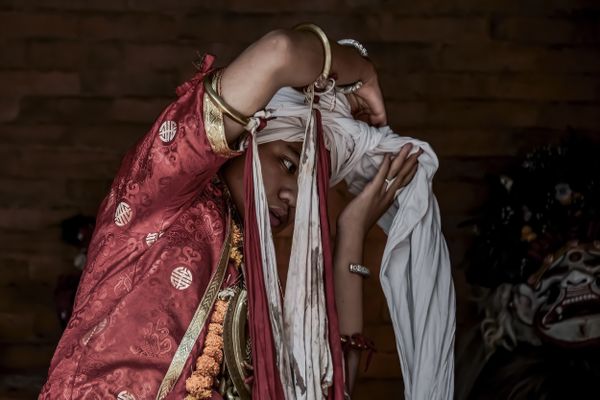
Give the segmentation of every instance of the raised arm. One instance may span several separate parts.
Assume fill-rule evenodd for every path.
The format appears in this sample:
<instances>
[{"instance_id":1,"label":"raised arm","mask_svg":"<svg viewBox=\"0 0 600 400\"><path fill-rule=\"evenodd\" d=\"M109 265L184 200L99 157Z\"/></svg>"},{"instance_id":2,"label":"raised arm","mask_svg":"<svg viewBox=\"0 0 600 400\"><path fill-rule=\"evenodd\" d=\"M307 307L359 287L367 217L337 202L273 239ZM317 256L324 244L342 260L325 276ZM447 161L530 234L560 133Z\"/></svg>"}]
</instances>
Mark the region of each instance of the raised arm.
<instances>
[{"instance_id":1,"label":"raised arm","mask_svg":"<svg viewBox=\"0 0 600 400\"><path fill-rule=\"evenodd\" d=\"M306 31L284 30L276 30L267 34L249 47L225 69L221 82L221 95L228 104L244 115L250 115L263 108L279 89L286 86L302 87L313 83L321 73L324 65L324 52L322 43L315 33ZM369 121L374 125L386 124L386 115L375 69L369 60L361 56L354 48L341 46L331 41L332 57L331 73L336 76L337 84L348 84L361 80L364 84L356 94L368 109ZM243 131L243 127L229 118L225 118L225 133L229 143L234 142Z\"/></svg>"},{"instance_id":2,"label":"raised arm","mask_svg":"<svg viewBox=\"0 0 600 400\"><path fill-rule=\"evenodd\" d=\"M396 191L407 185L415 175L421 150L409 155L412 150L412 145L406 145L396 154L390 154L386 155L375 178L347 205L338 218L334 264L336 303L338 309L340 329L340 334L349 336L363 332L363 299L362 294L363 278L349 270L349 263L355 263L362 264L364 243L367 233L378 220L392 204ZM357 376L357 369L360 359L360 353L355 349L351 349L346 358L346 387L351 392ZM387 184L386 179L392 182Z\"/></svg>"}]
</instances>

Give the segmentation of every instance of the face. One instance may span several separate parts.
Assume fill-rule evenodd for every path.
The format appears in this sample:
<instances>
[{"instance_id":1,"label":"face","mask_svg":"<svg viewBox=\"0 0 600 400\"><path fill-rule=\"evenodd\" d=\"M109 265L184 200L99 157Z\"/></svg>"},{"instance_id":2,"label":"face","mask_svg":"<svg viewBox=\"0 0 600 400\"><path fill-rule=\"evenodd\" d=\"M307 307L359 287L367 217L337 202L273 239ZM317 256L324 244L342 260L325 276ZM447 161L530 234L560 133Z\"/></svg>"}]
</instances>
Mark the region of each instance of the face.
<instances>
[{"instance_id":1,"label":"face","mask_svg":"<svg viewBox=\"0 0 600 400\"><path fill-rule=\"evenodd\" d=\"M269 216L273 233L279 233L294 221L297 193L298 188L297 182L302 142L287 142L279 140L263 144L258 146L264 184L269 210ZM228 162L222 169L222 174L228 186L235 204L242 217L244 213L244 200L243 181L245 157L242 155Z\"/></svg>"},{"instance_id":2,"label":"face","mask_svg":"<svg viewBox=\"0 0 600 400\"><path fill-rule=\"evenodd\" d=\"M547 259L547 267L541 276L537 281L519 285L514 297L513 302L518 317L527 324L532 326L540 337L559 345L568 346L586 346L600 344L600 241L593 244L587 245L572 244L555 260Z\"/></svg>"}]
</instances>

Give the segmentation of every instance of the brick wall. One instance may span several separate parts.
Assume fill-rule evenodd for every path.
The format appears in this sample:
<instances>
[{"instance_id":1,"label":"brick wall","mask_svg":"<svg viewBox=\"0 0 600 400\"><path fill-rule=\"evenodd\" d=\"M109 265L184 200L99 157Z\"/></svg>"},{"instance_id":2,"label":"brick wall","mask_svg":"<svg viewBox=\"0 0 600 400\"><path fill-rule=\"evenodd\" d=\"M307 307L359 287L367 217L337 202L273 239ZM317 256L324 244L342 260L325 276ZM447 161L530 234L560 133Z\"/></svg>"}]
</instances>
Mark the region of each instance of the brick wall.
<instances>
[{"instance_id":1,"label":"brick wall","mask_svg":"<svg viewBox=\"0 0 600 400\"><path fill-rule=\"evenodd\" d=\"M223 65L255 38L275 27L288 27L302 21L313 21L323 26L332 38L352 37L364 42L379 69L391 125L399 132L428 140L440 154L441 166L435 186L444 218L444 228L455 265L461 260L468 243L468 234L455 226L474 213L485 198L484 173L501 170L516 155L530 146L561 138L568 126L593 136L600 132L600 23L600 6L595 0L421 0L313 0L284 2L273 0L172 1L160 0L0 0L0 294L0 394L5 398L34 398L61 332L53 310L52 293L58 274L71 271L75 250L59 241L59 221L76 213L94 214L125 150L146 130L162 108L174 98L174 87L191 75L196 50L215 53ZM366 332L376 339L380 350L368 372L362 373L354 398L398 398L401 376L383 296L375 278L366 282ZM383 246L383 233L375 230L369 238L367 263L376 273ZM454 271L459 295L459 329L468 322L465 304L466 287L460 270ZM350 198L343 188L335 188L331 201L336 212ZM279 248L289 244L289 236L278 239Z\"/></svg>"}]
</instances>

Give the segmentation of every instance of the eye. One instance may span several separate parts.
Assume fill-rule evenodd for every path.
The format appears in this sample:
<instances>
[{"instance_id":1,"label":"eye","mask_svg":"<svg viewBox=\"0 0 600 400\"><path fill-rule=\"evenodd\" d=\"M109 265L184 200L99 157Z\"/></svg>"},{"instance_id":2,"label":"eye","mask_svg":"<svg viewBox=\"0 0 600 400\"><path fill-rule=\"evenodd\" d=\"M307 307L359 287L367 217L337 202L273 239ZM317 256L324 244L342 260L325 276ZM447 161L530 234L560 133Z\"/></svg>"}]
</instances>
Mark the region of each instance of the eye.
<instances>
[{"instance_id":1,"label":"eye","mask_svg":"<svg viewBox=\"0 0 600 400\"><path fill-rule=\"evenodd\" d=\"M296 172L297 168L295 164L291 161L285 158L283 158L282 161L284 167L290 174L294 174Z\"/></svg>"},{"instance_id":2,"label":"eye","mask_svg":"<svg viewBox=\"0 0 600 400\"><path fill-rule=\"evenodd\" d=\"M545 293L548 297L547 301L545 301L549 304L553 303L557 300L559 296L561 291L560 286L558 282L554 283L547 289Z\"/></svg>"}]
</instances>

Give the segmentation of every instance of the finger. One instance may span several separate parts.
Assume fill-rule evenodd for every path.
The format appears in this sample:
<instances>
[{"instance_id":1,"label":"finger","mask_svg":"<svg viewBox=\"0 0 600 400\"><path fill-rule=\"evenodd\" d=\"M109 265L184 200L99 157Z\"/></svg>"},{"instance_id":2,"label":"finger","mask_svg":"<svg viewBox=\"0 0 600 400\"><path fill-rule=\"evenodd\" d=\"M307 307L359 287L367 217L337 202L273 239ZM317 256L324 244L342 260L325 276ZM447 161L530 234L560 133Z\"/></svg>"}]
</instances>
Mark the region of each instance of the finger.
<instances>
[{"instance_id":1,"label":"finger","mask_svg":"<svg viewBox=\"0 0 600 400\"><path fill-rule=\"evenodd\" d=\"M404 179L400 184L401 186L399 187L404 187L408 185L411 182L415 175L418 169L418 162L417 164L413 166L413 167L409 172Z\"/></svg>"},{"instance_id":2,"label":"finger","mask_svg":"<svg viewBox=\"0 0 600 400\"><path fill-rule=\"evenodd\" d=\"M387 118L382 94L377 80L375 79L372 83L366 84L356 93L364 99L370 111L369 116L369 121L371 125L380 126L387 124Z\"/></svg>"},{"instance_id":3,"label":"finger","mask_svg":"<svg viewBox=\"0 0 600 400\"><path fill-rule=\"evenodd\" d=\"M378 82L376 80L372 94L368 102L369 107L371 111L371 124L375 126L382 126L387 124L387 117L383 100L383 96Z\"/></svg>"},{"instance_id":4,"label":"finger","mask_svg":"<svg viewBox=\"0 0 600 400\"><path fill-rule=\"evenodd\" d=\"M388 173L388 178L393 178L398 175L398 173L404 164L408 155L414 146L410 142L401 147L400 151L396 155L393 159L390 167L390 171Z\"/></svg>"},{"instance_id":5,"label":"finger","mask_svg":"<svg viewBox=\"0 0 600 400\"><path fill-rule=\"evenodd\" d=\"M416 164L421 153L420 152L416 152L407 157L405 161L398 172L396 176L401 182L405 178Z\"/></svg>"},{"instance_id":6,"label":"finger","mask_svg":"<svg viewBox=\"0 0 600 400\"><path fill-rule=\"evenodd\" d=\"M385 180L388 175L389 170L391 162L390 159L390 154L385 154L382 162L380 165L379 170L372 181L373 185L378 188L382 188L384 184Z\"/></svg>"},{"instance_id":7,"label":"finger","mask_svg":"<svg viewBox=\"0 0 600 400\"><path fill-rule=\"evenodd\" d=\"M390 187L386 194L386 201L392 202L398 190L399 190L406 186L412 180L415 175L418 168L418 163L412 167L407 176L402 179L400 177L396 179Z\"/></svg>"}]
</instances>

